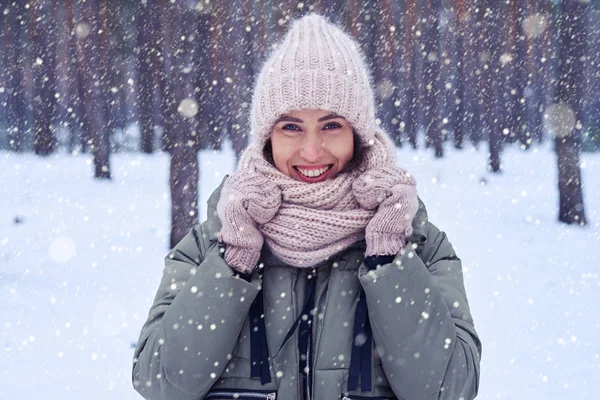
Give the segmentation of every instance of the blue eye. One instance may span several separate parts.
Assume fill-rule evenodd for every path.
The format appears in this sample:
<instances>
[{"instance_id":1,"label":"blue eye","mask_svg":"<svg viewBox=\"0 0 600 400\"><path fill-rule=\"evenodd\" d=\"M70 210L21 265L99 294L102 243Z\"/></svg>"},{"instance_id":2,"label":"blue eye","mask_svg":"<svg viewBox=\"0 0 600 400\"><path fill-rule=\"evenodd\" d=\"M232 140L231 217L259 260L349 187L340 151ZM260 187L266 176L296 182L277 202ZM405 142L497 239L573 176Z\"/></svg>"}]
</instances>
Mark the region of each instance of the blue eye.
<instances>
[{"instance_id":1,"label":"blue eye","mask_svg":"<svg viewBox=\"0 0 600 400\"><path fill-rule=\"evenodd\" d=\"M287 124L282 127L283 130L299 131L300 129L297 125L293 124Z\"/></svg>"},{"instance_id":2,"label":"blue eye","mask_svg":"<svg viewBox=\"0 0 600 400\"><path fill-rule=\"evenodd\" d=\"M327 124L326 124L324 128L325 129L338 129L342 127L339 123L335 122L331 122Z\"/></svg>"}]
</instances>

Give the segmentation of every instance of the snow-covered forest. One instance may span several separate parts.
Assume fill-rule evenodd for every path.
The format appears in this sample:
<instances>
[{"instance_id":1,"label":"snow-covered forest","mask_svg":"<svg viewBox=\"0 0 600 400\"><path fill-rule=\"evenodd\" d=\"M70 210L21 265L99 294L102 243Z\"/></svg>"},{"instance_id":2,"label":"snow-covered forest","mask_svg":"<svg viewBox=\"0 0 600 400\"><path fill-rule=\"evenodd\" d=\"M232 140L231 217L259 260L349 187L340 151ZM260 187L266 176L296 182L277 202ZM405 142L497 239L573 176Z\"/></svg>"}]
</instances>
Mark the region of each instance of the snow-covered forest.
<instances>
[{"instance_id":1,"label":"snow-covered forest","mask_svg":"<svg viewBox=\"0 0 600 400\"><path fill-rule=\"evenodd\" d=\"M0 400L43 397L50 399L139 399L131 384L132 351L161 276L165 255L206 213L206 200L225 175L232 172L249 139L248 117L254 79L272 46L280 40L293 19L313 11L327 16L359 41L371 71L378 104L378 120L396 144L398 164L414 174L431 220L447 233L463 263L466 287L475 324L483 342L480 399L596 399L600 390L600 271L600 0L428 0L340 1L78 0L0 0L0 300Z\"/></svg>"}]
</instances>

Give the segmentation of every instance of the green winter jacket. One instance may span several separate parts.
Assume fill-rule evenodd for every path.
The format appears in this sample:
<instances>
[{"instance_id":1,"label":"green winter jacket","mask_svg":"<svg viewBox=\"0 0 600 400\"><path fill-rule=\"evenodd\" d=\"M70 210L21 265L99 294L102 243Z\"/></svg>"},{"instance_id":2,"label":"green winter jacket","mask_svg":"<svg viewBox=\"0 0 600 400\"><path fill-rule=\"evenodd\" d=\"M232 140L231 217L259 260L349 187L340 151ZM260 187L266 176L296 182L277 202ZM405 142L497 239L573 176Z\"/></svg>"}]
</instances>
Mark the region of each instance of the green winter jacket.
<instances>
[{"instance_id":1,"label":"green winter jacket","mask_svg":"<svg viewBox=\"0 0 600 400\"><path fill-rule=\"evenodd\" d=\"M398 254L393 262L369 271L363 263L365 247L364 241L359 242L318 266L314 293L309 392L314 400L352 399L453 400L474 398L478 392L481 346L470 312L464 287L461 264L445 234L428 221L426 210L421 200L406 250ZM162 280L136 346L133 367L133 385L145 399L193 400L205 399L304 399L304 381L299 367L298 328L282 347L286 335L300 314L304 300L309 270L285 266L264 247L261 257L264 268L249 281L236 276L223 259L216 237L221 225L216 210L221 187L208 200L208 220L192 229L166 257ZM355 335L353 327L361 286L365 296L372 333L370 369L372 386L370 392L361 392L361 385L349 392L348 383L351 356ZM251 324L249 316L251 306L259 293L262 297L268 354L268 383L261 384L261 378L251 376Z\"/></svg>"}]
</instances>

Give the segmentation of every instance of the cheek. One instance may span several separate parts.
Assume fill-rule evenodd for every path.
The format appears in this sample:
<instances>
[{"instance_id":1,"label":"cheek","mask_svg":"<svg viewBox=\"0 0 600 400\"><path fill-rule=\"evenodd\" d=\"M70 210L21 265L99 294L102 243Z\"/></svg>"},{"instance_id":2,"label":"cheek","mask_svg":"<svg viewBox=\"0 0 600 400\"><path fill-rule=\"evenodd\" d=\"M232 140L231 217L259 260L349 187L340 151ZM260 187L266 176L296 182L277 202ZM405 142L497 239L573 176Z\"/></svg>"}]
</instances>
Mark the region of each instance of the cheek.
<instances>
[{"instance_id":1,"label":"cheek","mask_svg":"<svg viewBox=\"0 0 600 400\"><path fill-rule=\"evenodd\" d=\"M290 174L288 168L288 162L293 152L289 145L285 140L281 140L277 135L273 135L271 140L273 159L276 168L281 172L289 176Z\"/></svg>"},{"instance_id":2,"label":"cheek","mask_svg":"<svg viewBox=\"0 0 600 400\"><path fill-rule=\"evenodd\" d=\"M349 162L350 162L353 156L354 148L354 142L352 134L350 134L349 138L347 137L340 141L334 145L334 156L338 159L339 163L340 170Z\"/></svg>"}]
</instances>

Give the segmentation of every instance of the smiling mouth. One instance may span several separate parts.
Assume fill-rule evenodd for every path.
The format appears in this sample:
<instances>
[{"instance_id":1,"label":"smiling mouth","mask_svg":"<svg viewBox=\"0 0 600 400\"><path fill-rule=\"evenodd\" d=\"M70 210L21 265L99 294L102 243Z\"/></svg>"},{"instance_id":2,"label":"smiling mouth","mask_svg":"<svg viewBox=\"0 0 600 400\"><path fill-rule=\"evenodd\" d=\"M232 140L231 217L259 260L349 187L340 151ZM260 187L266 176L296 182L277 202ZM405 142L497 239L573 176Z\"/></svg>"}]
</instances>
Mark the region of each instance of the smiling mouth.
<instances>
[{"instance_id":1,"label":"smiling mouth","mask_svg":"<svg viewBox=\"0 0 600 400\"><path fill-rule=\"evenodd\" d=\"M330 171L334 164L330 164L316 168L314 167L311 168L295 166L293 167L299 174L303 178L307 178L304 180L317 180L323 177Z\"/></svg>"}]
</instances>

